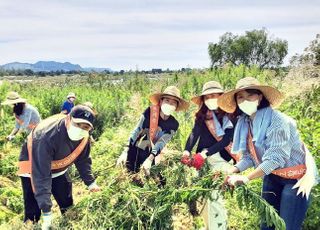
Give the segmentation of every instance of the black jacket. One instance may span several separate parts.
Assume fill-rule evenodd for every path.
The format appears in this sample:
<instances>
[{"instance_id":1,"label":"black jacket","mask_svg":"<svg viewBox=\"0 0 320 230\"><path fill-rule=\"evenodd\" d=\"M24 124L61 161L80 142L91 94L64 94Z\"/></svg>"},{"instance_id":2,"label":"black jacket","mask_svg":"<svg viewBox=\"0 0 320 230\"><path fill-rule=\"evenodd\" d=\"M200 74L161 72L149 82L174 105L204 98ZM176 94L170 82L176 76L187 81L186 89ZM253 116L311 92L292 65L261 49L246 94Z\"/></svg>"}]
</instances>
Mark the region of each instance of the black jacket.
<instances>
[{"instance_id":1,"label":"black jacket","mask_svg":"<svg viewBox=\"0 0 320 230\"><path fill-rule=\"evenodd\" d=\"M51 211L52 203L50 198L51 192L52 173L56 173L65 170L65 168L53 171L51 169L51 162L54 160L59 160L64 158L71 154L81 141L73 141L69 139L65 123L65 119L60 119L49 124L42 125L42 123L33 131L32 154L32 179L35 190L35 197L40 208L43 212L47 212ZM91 171L91 166L92 162L89 155L90 151L90 143L89 141L82 152L74 162L76 167L79 172L81 178L87 186L95 181ZM25 143L22 148L19 159L19 161L23 161L28 160L27 142Z\"/></svg>"},{"instance_id":2,"label":"black jacket","mask_svg":"<svg viewBox=\"0 0 320 230\"><path fill-rule=\"evenodd\" d=\"M194 146L196 145L197 141L199 141L197 146L196 153L197 153L201 152L204 148L208 150L207 156L211 156L219 151L221 156L224 160L229 161L232 159L228 152L224 148L229 145L232 140L233 136L234 129L233 128L227 129L225 130L225 134L222 139L222 140L218 142L211 134L206 125L204 121L198 121L196 120L193 128L191 134L190 134L185 147L185 150L191 152Z\"/></svg>"}]
</instances>

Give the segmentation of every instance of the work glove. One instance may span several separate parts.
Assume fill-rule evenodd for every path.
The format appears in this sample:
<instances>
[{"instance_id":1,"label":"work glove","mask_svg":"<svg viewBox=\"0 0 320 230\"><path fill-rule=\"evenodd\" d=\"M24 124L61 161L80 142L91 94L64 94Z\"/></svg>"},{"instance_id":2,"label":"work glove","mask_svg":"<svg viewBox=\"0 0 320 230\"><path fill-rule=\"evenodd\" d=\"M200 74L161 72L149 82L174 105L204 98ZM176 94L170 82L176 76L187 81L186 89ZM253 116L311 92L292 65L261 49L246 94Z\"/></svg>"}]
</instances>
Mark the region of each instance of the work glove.
<instances>
[{"instance_id":1,"label":"work glove","mask_svg":"<svg viewBox=\"0 0 320 230\"><path fill-rule=\"evenodd\" d=\"M152 161L149 157L143 162L142 167L144 170L146 175L149 176L150 174L150 170L152 165Z\"/></svg>"},{"instance_id":2,"label":"work glove","mask_svg":"<svg viewBox=\"0 0 320 230\"><path fill-rule=\"evenodd\" d=\"M118 167L126 164L127 159L128 155L128 147L125 147L118 159L117 158L116 166L118 166Z\"/></svg>"},{"instance_id":3,"label":"work glove","mask_svg":"<svg viewBox=\"0 0 320 230\"><path fill-rule=\"evenodd\" d=\"M97 182L95 182L91 183L88 187L89 191L92 192L96 192L101 191L100 187L95 183Z\"/></svg>"},{"instance_id":4,"label":"work glove","mask_svg":"<svg viewBox=\"0 0 320 230\"><path fill-rule=\"evenodd\" d=\"M50 212L45 212L47 213L43 213L43 220L42 227L41 225L42 230L49 230L51 228L52 224L52 218L53 220L52 213Z\"/></svg>"},{"instance_id":5,"label":"work glove","mask_svg":"<svg viewBox=\"0 0 320 230\"><path fill-rule=\"evenodd\" d=\"M185 150L182 155L181 159L181 163L187 165L187 166L191 166L191 160L189 151Z\"/></svg>"},{"instance_id":6,"label":"work glove","mask_svg":"<svg viewBox=\"0 0 320 230\"><path fill-rule=\"evenodd\" d=\"M182 155L184 156L188 156L189 157L190 156L190 152L186 150L184 151L183 151Z\"/></svg>"},{"instance_id":7,"label":"work glove","mask_svg":"<svg viewBox=\"0 0 320 230\"><path fill-rule=\"evenodd\" d=\"M191 166L197 169L198 170L200 170L204 164L207 157L206 152L208 151L203 151L200 153L198 153L193 156L191 162Z\"/></svg>"},{"instance_id":8,"label":"work glove","mask_svg":"<svg viewBox=\"0 0 320 230\"><path fill-rule=\"evenodd\" d=\"M15 137L15 135L10 135L5 138L9 141L10 141L14 139Z\"/></svg>"},{"instance_id":9,"label":"work glove","mask_svg":"<svg viewBox=\"0 0 320 230\"><path fill-rule=\"evenodd\" d=\"M234 171L235 167L236 166L233 166L223 171L224 173L228 175L231 175L237 172Z\"/></svg>"},{"instance_id":10,"label":"work glove","mask_svg":"<svg viewBox=\"0 0 320 230\"><path fill-rule=\"evenodd\" d=\"M294 185L292 189L294 189L298 188L297 195L297 196L301 193L303 198L305 195L308 200L312 187L316 185L317 183L317 179L318 173L316 164L314 159L308 150L305 147L306 157L305 161L306 167L306 171L304 176L298 180L296 184Z\"/></svg>"},{"instance_id":11,"label":"work glove","mask_svg":"<svg viewBox=\"0 0 320 230\"><path fill-rule=\"evenodd\" d=\"M247 176L241 175L231 175L227 177L227 183L232 186L242 185L243 184L247 184L249 182L249 178Z\"/></svg>"}]
</instances>

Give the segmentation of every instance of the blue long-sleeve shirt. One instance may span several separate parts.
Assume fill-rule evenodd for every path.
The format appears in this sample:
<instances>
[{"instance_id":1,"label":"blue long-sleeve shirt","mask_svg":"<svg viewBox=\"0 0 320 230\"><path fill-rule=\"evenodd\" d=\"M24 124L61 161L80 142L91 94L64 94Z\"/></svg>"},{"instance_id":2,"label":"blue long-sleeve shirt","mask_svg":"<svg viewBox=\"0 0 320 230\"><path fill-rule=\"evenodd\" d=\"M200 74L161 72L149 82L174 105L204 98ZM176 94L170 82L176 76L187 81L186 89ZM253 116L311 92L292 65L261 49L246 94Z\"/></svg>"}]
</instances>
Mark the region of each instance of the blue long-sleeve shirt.
<instances>
[{"instance_id":1,"label":"blue long-sleeve shirt","mask_svg":"<svg viewBox=\"0 0 320 230\"><path fill-rule=\"evenodd\" d=\"M61 111L66 111L67 113L65 114L69 114L74 106L74 103L72 103L67 100L63 103L63 104L61 108Z\"/></svg>"},{"instance_id":2,"label":"blue long-sleeve shirt","mask_svg":"<svg viewBox=\"0 0 320 230\"><path fill-rule=\"evenodd\" d=\"M249 152L245 151L243 154L243 158L235 165L241 172L251 167L259 168L267 175L271 173L272 171L277 169L295 166L301 164L305 164L305 154L303 150L302 145L296 125L295 121L291 118L280 112L274 110L272 114L271 123L267 129L265 139L262 146L260 147L255 146L257 157L260 164L254 161Z\"/></svg>"}]
</instances>

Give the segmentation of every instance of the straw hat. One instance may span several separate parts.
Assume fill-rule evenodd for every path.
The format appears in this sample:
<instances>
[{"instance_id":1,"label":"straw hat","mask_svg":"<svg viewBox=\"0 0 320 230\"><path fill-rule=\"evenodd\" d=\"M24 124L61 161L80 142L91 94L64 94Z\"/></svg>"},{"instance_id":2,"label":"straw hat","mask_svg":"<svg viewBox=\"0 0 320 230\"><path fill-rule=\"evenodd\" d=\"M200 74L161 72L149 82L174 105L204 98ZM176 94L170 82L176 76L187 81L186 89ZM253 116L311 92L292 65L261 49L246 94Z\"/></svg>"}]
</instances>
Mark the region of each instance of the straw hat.
<instances>
[{"instance_id":1,"label":"straw hat","mask_svg":"<svg viewBox=\"0 0 320 230\"><path fill-rule=\"evenodd\" d=\"M223 88L219 82L215 81L208 81L210 82L206 82L203 86L202 92L200 96L196 96L191 99L192 102L198 105L201 105L202 103L202 96L211 94L216 93L224 93L224 92Z\"/></svg>"},{"instance_id":2,"label":"straw hat","mask_svg":"<svg viewBox=\"0 0 320 230\"><path fill-rule=\"evenodd\" d=\"M284 98L283 94L280 91L273 87L265 85L261 85L259 81L255 78L251 77L246 77L244 78L239 80L236 85L236 88L225 93L218 98L218 106L223 110L229 113L233 113L236 109L237 105L235 100L234 95L240 91L248 89L253 89L260 90L265 97L269 102L272 107L276 107L280 105L282 102Z\"/></svg>"},{"instance_id":3,"label":"straw hat","mask_svg":"<svg viewBox=\"0 0 320 230\"><path fill-rule=\"evenodd\" d=\"M72 97L75 98L76 98L76 97L75 93L71 92L69 92L68 96L67 94L67 99L72 98Z\"/></svg>"},{"instance_id":4,"label":"straw hat","mask_svg":"<svg viewBox=\"0 0 320 230\"><path fill-rule=\"evenodd\" d=\"M96 110L95 111L94 106L92 102L88 101L81 104L82 105L88 107L92 110L95 116L99 115L98 114Z\"/></svg>"},{"instance_id":5,"label":"straw hat","mask_svg":"<svg viewBox=\"0 0 320 230\"><path fill-rule=\"evenodd\" d=\"M7 95L7 96L5 101L0 104L5 105L10 105L20 103L26 103L27 101L27 100L21 97L20 96L17 92L9 92Z\"/></svg>"},{"instance_id":6,"label":"straw hat","mask_svg":"<svg viewBox=\"0 0 320 230\"><path fill-rule=\"evenodd\" d=\"M159 104L160 99L167 96L175 98L179 103L178 102L178 106L176 110L177 111L187 110L189 106L189 103L182 98L181 98L180 94L180 90L177 87L173 86L169 86L161 93L157 93L150 95L149 100L150 100L152 104Z\"/></svg>"}]
</instances>

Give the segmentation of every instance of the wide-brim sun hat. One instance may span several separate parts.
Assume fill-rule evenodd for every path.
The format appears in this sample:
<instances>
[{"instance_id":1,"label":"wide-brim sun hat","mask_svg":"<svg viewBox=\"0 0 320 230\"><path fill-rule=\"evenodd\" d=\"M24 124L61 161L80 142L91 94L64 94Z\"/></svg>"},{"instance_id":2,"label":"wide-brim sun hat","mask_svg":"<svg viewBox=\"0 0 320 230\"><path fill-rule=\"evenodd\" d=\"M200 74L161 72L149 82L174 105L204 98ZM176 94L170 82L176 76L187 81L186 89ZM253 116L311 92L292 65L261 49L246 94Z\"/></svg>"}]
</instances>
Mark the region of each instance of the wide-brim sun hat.
<instances>
[{"instance_id":1,"label":"wide-brim sun hat","mask_svg":"<svg viewBox=\"0 0 320 230\"><path fill-rule=\"evenodd\" d=\"M75 93L71 92L67 95L67 99L72 98L76 98L76 97Z\"/></svg>"},{"instance_id":2,"label":"wide-brim sun hat","mask_svg":"<svg viewBox=\"0 0 320 230\"><path fill-rule=\"evenodd\" d=\"M237 108L237 104L235 100L235 94L241 91L248 89L255 89L261 91L264 96L269 102L271 106L271 107L275 108L279 106L283 101L284 99L284 95L277 89L271 86L266 85L262 85L256 78L250 77L246 77L239 80L236 85L236 89L226 92L218 98L218 106L223 110L229 113L233 113L236 109Z\"/></svg>"},{"instance_id":3,"label":"wide-brim sun hat","mask_svg":"<svg viewBox=\"0 0 320 230\"><path fill-rule=\"evenodd\" d=\"M12 92L14 91L7 93L6 100L0 104L3 105L11 105L19 103L26 103L27 101L27 100L23 98L16 92Z\"/></svg>"},{"instance_id":4,"label":"wide-brim sun hat","mask_svg":"<svg viewBox=\"0 0 320 230\"><path fill-rule=\"evenodd\" d=\"M203 102L203 96L211 94L217 93L221 94L224 93L224 90L220 83L216 81L209 81L209 82L204 83L201 95L193 97L191 100L194 103L198 105L201 105Z\"/></svg>"},{"instance_id":5,"label":"wide-brim sun hat","mask_svg":"<svg viewBox=\"0 0 320 230\"><path fill-rule=\"evenodd\" d=\"M178 105L176 109L177 112L187 110L189 107L189 103L180 96L180 91L177 87L173 86L168 86L163 92L159 93L155 93L151 95L150 94L149 100L150 100L152 104L156 105L159 104L160 99L161 99L167 96L167 97L175 99L178 101Z\"/></svg>"}]
</instances>

